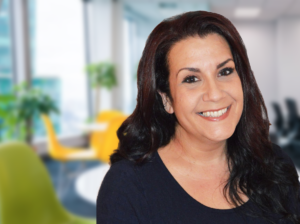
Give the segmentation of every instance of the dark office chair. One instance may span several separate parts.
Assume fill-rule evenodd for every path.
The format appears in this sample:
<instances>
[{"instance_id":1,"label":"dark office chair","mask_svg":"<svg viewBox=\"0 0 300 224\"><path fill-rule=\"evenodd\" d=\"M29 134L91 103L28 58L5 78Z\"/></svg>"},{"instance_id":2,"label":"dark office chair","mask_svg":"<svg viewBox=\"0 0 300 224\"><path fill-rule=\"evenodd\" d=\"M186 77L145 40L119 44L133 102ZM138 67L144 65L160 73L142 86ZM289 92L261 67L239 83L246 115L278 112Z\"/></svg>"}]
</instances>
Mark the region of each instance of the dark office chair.
<instances>
[{"instance_id":1,"label":"dark office chair","mask_svg":"<svg viewBox=\"0 0 300 224\"><path fill-rule=\"evenodd\" d=\"M290 98L287 98L285 101L288 111L287 124L287 128L290 138L294 140L300 140L300 119L298 114L297 105L295 100Z\"/></svg>"},{"instance_id":2,"label":"dark office chair","mask_svg":"<svg viewBox=\"0 0 300 224\"><path fill-rule=\"evenodd\" d=\"M288 110L288 114L287 125L289 133L288 135L289 139L289 148L290 150L293 154L294 159L297 166L300 167L300 118L298 113L296 101L294 99L288 98L285 101Z\"/></svg>"},{"instance_id":3,"label":"dark office chair","mask_svg":"<svg viewBox=\"0 0 300 224\"><path fill-rule=\"evenodd\" d=\"M276 118L274 124L274 125L276 129L276 135L277 137L284 136L287 134L287 131L284 126L284 119L280 105L276 102L272 102L272 105L275 112Z\"/></svg>"}]
</instances>

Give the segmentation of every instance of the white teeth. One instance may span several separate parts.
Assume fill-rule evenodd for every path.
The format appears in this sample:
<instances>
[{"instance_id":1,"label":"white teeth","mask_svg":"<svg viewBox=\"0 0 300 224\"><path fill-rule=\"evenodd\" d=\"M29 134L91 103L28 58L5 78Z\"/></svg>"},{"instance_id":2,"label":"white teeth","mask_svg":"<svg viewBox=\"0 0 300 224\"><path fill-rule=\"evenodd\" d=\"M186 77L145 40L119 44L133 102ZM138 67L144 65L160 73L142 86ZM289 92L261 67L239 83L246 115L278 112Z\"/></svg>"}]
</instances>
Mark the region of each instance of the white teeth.
<instances>
[{"instance_id":1,"label":"white teeth","mask_svg":"<svg viewBox=\"0 0 300 224\"><path fill-rule=\"evenodd\" d=\"M223 115L223 114L227 112L227 108L225 108L223 109L218 111L214 111L210 112L198 113L202 116L207 117L219 117Z\"/></svg>"}]
</instances>

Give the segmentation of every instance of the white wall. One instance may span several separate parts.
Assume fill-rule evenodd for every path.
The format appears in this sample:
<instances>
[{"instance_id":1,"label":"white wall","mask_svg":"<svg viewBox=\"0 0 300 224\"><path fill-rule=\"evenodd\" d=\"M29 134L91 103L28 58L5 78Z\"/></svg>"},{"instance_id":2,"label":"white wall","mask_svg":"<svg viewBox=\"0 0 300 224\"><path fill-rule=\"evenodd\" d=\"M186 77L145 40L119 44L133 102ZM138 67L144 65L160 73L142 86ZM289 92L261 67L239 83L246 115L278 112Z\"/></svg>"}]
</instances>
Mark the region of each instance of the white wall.
<instances>
[{"instance_id":1,"label":"white wall","mask_svg":"<svg viewBox=\"0 0 300 224\"><path fill-rule=\"evenodd\" d=\"M252 69L258 85L265 101L268 112L270 122L272 123L275 117L271 103L272 101L276 101L278 97L278 84L276 56L276 24L273 22L264 22L266 23L257 22L253 23L249 22L234 22L234 26L235 25L243 40L245 44ZM271 125L271 131L273 131L273 127Z\"/></svg>"},{"instance_id":2,"label":"white wall","mask_svg":"<svg viewBox=\"0 0 300 224\"><path fill-rule=\"evenodd\" d=\"M275 117L271 103L273 101L279 102L281 106L284 115L287 115L286 105L284 101L287 97L295 99L298 106L298 112L300 112L300 72L299 68L300 62L300 17L296 18L281 18L274 22L257 22L253 23L241 22L234 22L244 41L247 49L250 62L259 87L265 100L268 111L269 117L271 123L274 121ZM271 125L271 131L275 130Z\"/></svg>"},{"instance_id":3,"label":"white wall","mask_svg":"<svg viewBox=\"0 0 300 224\"><path fill-rule=\"evenodd\" d=\"M297 101L298 107L298 112L300 112L300 49L300 17L296 18L284 18L278 21L277 26L277 57L278 79L278 83L280 83L278 90L279 99L282 105L285 106L283 102L284 98L289 97L293 98Z\"/></svg>"}]
</instances>

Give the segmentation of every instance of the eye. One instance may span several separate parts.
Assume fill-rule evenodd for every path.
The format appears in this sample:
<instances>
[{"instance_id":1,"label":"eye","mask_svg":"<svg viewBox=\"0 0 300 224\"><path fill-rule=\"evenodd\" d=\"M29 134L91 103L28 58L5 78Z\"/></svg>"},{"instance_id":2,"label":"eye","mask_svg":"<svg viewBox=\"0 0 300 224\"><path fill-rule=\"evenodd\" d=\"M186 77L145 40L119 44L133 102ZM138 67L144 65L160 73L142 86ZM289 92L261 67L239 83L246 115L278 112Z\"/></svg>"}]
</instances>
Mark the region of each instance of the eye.
<instances>
[{"instance_id":1,"label":"eye","mask_svg":"<svg viewBox=\"0 0 300 224\"><path fill-rule=\"evenodd\" d=\"M234 68L225 68L221 70L219 74L222 76L227 76L231 74L234 70Z\"/></svg>"},{"instance_id":2,"label":"eye","mask_svg":"<svg viewBox=\"0 0 300 224\"><path fill-rule=\"evenodd\" d=\"M196 76L190 75L192 76L186 76L188 77L184 78L183 83L193 83L199 81L199 80Z\"/></svg>"}]
</instances>

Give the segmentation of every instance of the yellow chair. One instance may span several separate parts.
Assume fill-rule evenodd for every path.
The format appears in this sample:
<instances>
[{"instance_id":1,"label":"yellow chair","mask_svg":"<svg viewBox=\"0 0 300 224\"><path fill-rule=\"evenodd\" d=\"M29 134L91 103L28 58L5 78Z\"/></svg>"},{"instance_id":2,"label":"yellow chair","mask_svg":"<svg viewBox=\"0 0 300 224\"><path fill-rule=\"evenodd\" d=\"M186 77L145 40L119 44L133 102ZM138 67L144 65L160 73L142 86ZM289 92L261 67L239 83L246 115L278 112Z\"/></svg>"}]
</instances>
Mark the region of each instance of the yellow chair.
<instances>
[{"instance_id":1,"label":"yellow chair","mask_svg":"<svg viewBox=\"0 0 300 224\"><path fill-rule=\"evenodd\" d=\"M108 110L100 113L97 118L95 122L103 123L107 123L107 129L102 131L96 131L92 132L89 145L90 147L89 149L81 148L74 148L68 147L61 145L56 136L54 128L50 119L47 115L42 115L41 117L44 123L47 132L48 144L49 155L53 158L57 160L63 161L76 160L94 160L99 159L105 162L109 162L109 157L107 154L109 151L108 146L114 147L115 145L118 146L118 139L113 137L119 127L122 123L118 124L115 122L111 123L114 119L119 118L124 121L126 117L122 112L114 110ZM111 153L117 148L117 147L113 149L112 148ZM106 141L111 141L115 141L112 143ZM114 134L109 134L113 132Z\"/></svg>"},{"instance_id":2,"label":"yellow chair","mask_svg":"<svg viewBox=\"0 0 300 224\"><path fill-rule=\"evenodd\" d=\"M55 130L50 119L47 115L40 115L43 121L47 132L48 143L48 147L49 155L54 159L61 161L61 167L59 172L59 176L57 185L58 189L58 195L60 198L63 194L64 190L69 183L63 178L64 174L68 177L75 176L82 171L80 169L74 172L68 172L65 162L72 161L100 160L107 163L109 162L109 157L117 147L119 142L116 133L117 130L121 124L126 118L121 112L117 111L103 111L98 115L97 122L107 122L107 130L101 131L96 131L91 134L90 143L90 149L80 148L76 148L68 147L61 145L56 136Z\"/></svg>"},{"instance_id":3,"label":"yellow chair","mask_svg":"<svg viewBox=\"0 0 300 224\"><path fill-rule=\"evenodd\" d=\"M107 130L102 130L104 131L96 131L92 132L90 138L90 142L89 144L92 149L96 150L98 156L101 152L103 149L103 145L106 139L105 138L105 137ZM109 125L110 121L118 117L122 117L125 115L121 112L116 110L107 110L100 112L96 119L96 122L99 123L107 123L109 127Z\"/></svg>"},{"instance_id":4,"label":"yellow chair","mask_svg":"<svg viewBox=\"0 0 300 224\"><path fill-rule=\"evenodd\" d=\"M127 116L123 115L124 116L119 116L111 120L107 129L103 137L105 140L104 142L103 140L103 145L101 146L101 150L98 151L98 158L102 161L109 163L110 159L110 155L118 148L119 140L117 136L117 131L123 122L126 120Z\"/></svg>"},{"instance_id":5,"label":"yellow chair","mask_svg":"<svg viewBox=\"0 0 300 224\"><path fill-rule=\"evenodd\" d=\"M53 158L57 160L63 161L78 160L94 160L98 159L97 156L97 152L93 149L75 148L62 146L57 139L54 128L50 119L47 115L43 114L41 117L44 123L47 133L48 143L48 147L49 155Z\"/></svg>"}]
</instances>

